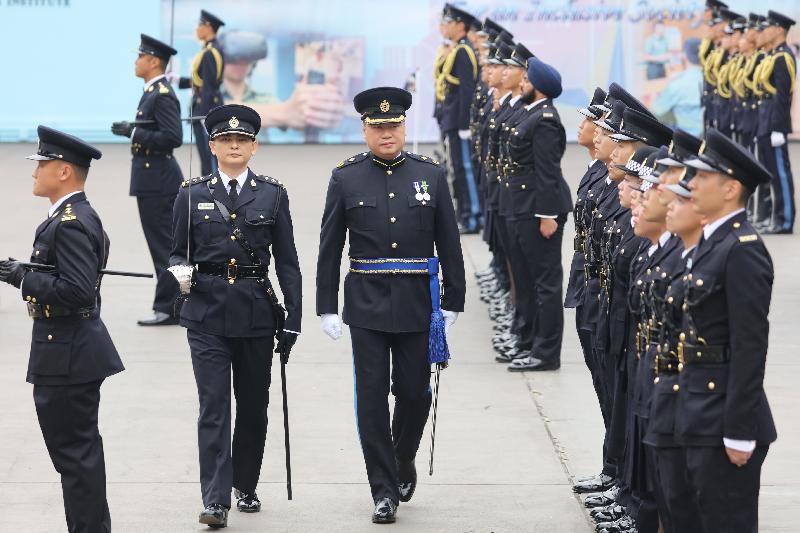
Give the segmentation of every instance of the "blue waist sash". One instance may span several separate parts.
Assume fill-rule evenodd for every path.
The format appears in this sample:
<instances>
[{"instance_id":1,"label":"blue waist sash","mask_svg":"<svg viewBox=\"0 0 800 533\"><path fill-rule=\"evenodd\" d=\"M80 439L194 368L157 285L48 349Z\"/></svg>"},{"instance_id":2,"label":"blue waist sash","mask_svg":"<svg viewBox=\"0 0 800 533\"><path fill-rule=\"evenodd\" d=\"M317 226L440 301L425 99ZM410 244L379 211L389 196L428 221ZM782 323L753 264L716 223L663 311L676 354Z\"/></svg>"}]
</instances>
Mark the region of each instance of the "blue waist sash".
<instances>
[{"instance_id":1,"label":"blue waist sash","mask_svg":"<svg viewBox=\"0 0 800 533\"><path fill-rule=\"evenodd\" d=\"M444 319L441 311L440 302L441 298L438 274L439 270L439 260L436 256L430 258L378 258L370 259L350 258L350 272L355 274L374 275L429 275L429 283L432 305L428 355L429 364L444 364L451 358L445 334Z\"/></svg>"}]
</instances>

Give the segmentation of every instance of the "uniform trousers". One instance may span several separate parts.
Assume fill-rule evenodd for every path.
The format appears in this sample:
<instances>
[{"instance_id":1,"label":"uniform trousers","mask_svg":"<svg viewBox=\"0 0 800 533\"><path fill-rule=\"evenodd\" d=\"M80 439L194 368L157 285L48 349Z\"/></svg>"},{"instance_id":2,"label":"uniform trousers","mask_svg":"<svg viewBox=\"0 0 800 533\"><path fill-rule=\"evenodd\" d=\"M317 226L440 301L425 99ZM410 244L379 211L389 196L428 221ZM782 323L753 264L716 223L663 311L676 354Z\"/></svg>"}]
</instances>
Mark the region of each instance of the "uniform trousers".
<instances>
[{"instance_id":1,"label":"uniform trousers","mask_svg":"<svg viewBox=\"0 0 800 533\"><path fill-rule=\"evenodd\" d=\"M772 174L771 188L772 192L772 219L775 227L785 230L792 230L795 217L794 186L789 157L787 143L779 147L772 147L769 136L762 136L757 139L759 160Z\"/></svg>"},{"instance_id":2,"label":"uniform trousers","mask_svg":"<svg viewBox=\"0 0 800 533\"><path fill-rule=\"evenodd\" d=\"M137 203L142 227L154 267L156 278L156 289L153 304L153 310L174 315L174 304L178 294L179 287L174 277L168 270L172 241L172 218L175 195L167 195L165 196L155 196L137 197Z\"/></svg>"},{"instance_id":3,"label":"uniform trousers","mask_svg":"<svg viewBox=\"0 0 800 533\"><path fill-rule=\"evenodd\" d=\"M209 135L202 120L195 120L192 125L201 166L201 176L206 176L217 170L218 167L216 158L212 153L208 143L209 141Z\"/></svg>"},{"instance_id":4,"label":"uniform trousers","mask_svg":"<svg viewBox=\"0 0 800 533\"><path fill-rule=\"evenodd\" d=\"M504 215L498 215L496 221L503 248L507 255L510 283L513 289L514 317L511 332L519 337L518 346L522 349L526 350L530 349L533 343L533 326L536 314L535 303L532 299L532 293L530 289L533 283L525 266L525 258L521 249L515 244L513 236L513 221L509 221Z\"/></svg>"},{"instance_id":5,"label":"uniform trousers","mask_svg":"<svg viewBox=\"0 0 800 533\"><path fill-rule=\"evenodd\" d=\"M199 399L198 440L201 486L204 505L219 504L230 507L232 487L247 493L254 493L260 476L268 421L269 391L274 337L230 338L189 329L187 334ZM236 401L235 423L231 447L231 377Z\"/></svg>"},{"instance_id":6,"label":"uniform trousers","mask_svg":"<svg viewBox=\"0 0 800 533\"><path fill-rule=\"evenodd\" d=\"M458 134L458 130L449 130L446 134L449 161L453 171L453 186L458 219L465 228L471 231L478 229L481 215L481 207L474 170L472 165L471 146L471 139L461 139Z\"/></svg>"},{"instance_id":7,"label":"uniform trousers","mask_svg":"<svg viewBox=\"0 0 800 533\"><path fill-rule=\"evenodd\" d=\"M33 385L33 396L39 423L49 455L56 470L60 475L68 533L110 533L111 523L106 496L106 481L103 444L98 428L98 415L102 380L84 384L51 386Z\"/></svg>"},{"instance_id":8,"label":"uniform trousers","mask_svg":"<svg viewBox=\"0 0 800 533\"><path fill-rule=\"evenodd\" d=\"M354 394L356 421L373 501L388 497L397 504L399 500L397 461L411 462L416 456L431 406L430 371L427 354L429 332L391 333L350 326L354 366ZM390 422L388 397L390 390L395 399L394 412Z\"/></svg>"}]
</instances>

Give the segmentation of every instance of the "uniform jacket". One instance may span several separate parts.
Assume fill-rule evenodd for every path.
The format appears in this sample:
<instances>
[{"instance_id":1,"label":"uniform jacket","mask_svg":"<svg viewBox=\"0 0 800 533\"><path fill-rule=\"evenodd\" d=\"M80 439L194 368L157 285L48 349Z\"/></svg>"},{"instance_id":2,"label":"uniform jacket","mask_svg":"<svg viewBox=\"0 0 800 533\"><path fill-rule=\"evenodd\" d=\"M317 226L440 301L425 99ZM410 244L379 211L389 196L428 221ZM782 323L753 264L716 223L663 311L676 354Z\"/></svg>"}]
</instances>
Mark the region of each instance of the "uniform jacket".
<instances>
[{"instance_id":1,"label":"uniform jacket","mask_svg":"<svg viewBox=\"0 0 800 533\"><path fill-rule=\"evenodd\" d=\"M131 138L133 155L132 162L130 192L130 196L171 196L176 195L183 177L180 167L172 155L173 149L182 145L182 129L180 117L180 104L171 86L166 80L162 79L149 86L143 93L137 109L136 120L151 120L155 123L137 125Z\"/></svg>"},{"instance_id":2,"label":"uniform jacket","mask_svg":"<svg viewBox=\"0 0 800 533\"><path fill-rule=\"evenodd\" d=\"M341 260L345 237L349 240L348 257L364 259L387 258L425 258L438 255L443 275L442 309L458 312L463 311L465 295L465 273L456 219L444 169L428 157L404 152L390 163L380 160L367 151L343 161L331 174L321 226L317 273L317 315L338 313L338 299ZM352 326L387 332L426 332L430 326L431 300L428 275L348 274L345 279L343 321ZM421 185L424 180L430 200L417 200L415 182Z\"/></svg>"},{"instance_id":3,"label":"uniform jacket","mask_svg":"<svg viewBox=\"0 0 800 533\"><path fill-rule=\"evenodd\" d=\"M476 54L469 40L465 37L458 41L444 63L442 73L445 85L445 94L441 109L440 130L444 132L455 130L469 130L470 118L470 109L479 77L479 68Z\"/></svg>"},{"instance_id":4,"label":"uniform jacket","mask_svg":"<svg viewBox=\"0 0 800 533\"><path fill-rule=\"evenodd\" d=\"M123 364L100 316L99 270L106 266L110 244L97 214L88 202L85 193L81 192L72 196L50 217L37 228L30 261L56 266L58 273L29 272L25 275L21 286L22 296L25 301L72 311L87 310L85 318L79 315L34 319L27 382L39 385L67 385L87 383L103 379L124 370Z\"/></svg>"},{"instance_id":5,"label":"uniform jacket","mask_svg":"<svg viewBox=\"0 0 800 533\"><path fill-rule=\"evenodd\" d=\"M193 88L193 100L190 110L191 116L198 116L205 115L212 109L223 104L220 87L224 68L224 55L217 39L213 39L204 45L193 60L191 68L191 77L180 78L179 89Z\"/></svg>"},{"instance_id":6,"label":"uniform jacket","mask_svg":"<svg viewBox=\"0 0 800 533\"><path fill-rule=\"evenodd\" d=\"M515 219L512 203L512 196L508 174L509 154L509 139L513 129L527 118L531 112L526 107L522 100L518 99L499 123L498 131L495 137L495 145L493 149L497 151L498 183L498 191L497 196L498 212L508 220Z\"/></svg>"},{"instance_id":7,"label":"uniform jacket","mask_svg":"<svg viewBox=\"0 0 800 533\"><path fill-rule=\"evenodd\" d=\"M796 59L790 47L783 43L772 51L763 61L766 64L761 67L768 69L763 74L762 80L766 79L766 83L763 83L764 93L763 98L760 102L758 136L770 135L771 132L776 131L786 134L792 132L791 119L791 108L793 91L797 74Z\"/></svg>"},{"instance_id":8,"label":"uniform jacket","mask_svg":"<svg viewBox=\"0 0 800 533\"><path fill-rule=\"evenodd\" d=\"M747 221L745 213L741 213L723 223L707 240L702 240L692 255L692 264L687 269L686 311L683 316L683 333L688 343L728 349L729 362L714 364L685 364L679 379L680 391L676 422L676 437L683 445L720 446L723 437L740 440L754 440L763 445L773 442L777 436L774 423L763 385L767 352L769 323L768 318L773 279L773 265L763 241Z\"/></svg>"},{"instance_id":9,"label":"uniform jacket","mask_svg":"<svg viewBox=\"0 0 800 533\"><path fill-rule=\"evenodd\" d=\"M273 255L278 279L287 313L285 329L300 332L302 313L302 281L295 244L288 196L284 187L275 179L249 172L235 205L233 205L217 172L204 177L185 182L179 192L174 206L173 227L173 246L170 258L170 265L204 263L225 264L235 260L236 265L253 265L251 258L232 237L232 231L214 202L219 201L236 217L235 221L262 264L268 267ZM264 287L254 279L237 279L231 284L226 278L204 274L197 274L197 280L181 309L180 322L186 328L227 337L256 337L271 336L275 330L274 314ZM187 226L191 242L187 259ZM188 222L191 201L191 225Z\"/></svg>"}]
</instances>

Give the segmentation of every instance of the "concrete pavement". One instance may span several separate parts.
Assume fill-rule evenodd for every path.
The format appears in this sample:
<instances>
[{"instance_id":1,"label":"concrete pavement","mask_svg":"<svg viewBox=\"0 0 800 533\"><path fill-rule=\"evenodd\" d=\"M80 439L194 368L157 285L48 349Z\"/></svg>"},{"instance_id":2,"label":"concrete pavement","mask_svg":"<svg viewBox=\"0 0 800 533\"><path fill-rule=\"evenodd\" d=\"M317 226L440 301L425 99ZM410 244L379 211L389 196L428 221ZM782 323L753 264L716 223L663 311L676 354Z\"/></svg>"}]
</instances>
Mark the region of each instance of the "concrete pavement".
<instances>
[{"instance_id":1,"label":"concrete pavement","mask_svg":"<svg viewBox=\"0 0 800 533\"><path fill-rule=\"evenodd\" d=\"M425 435L417 462L421 483L412 502L401 505L393 532L585 532L593 529L579 500L571 493L569 477L598 471L602 423L575 335L573 313L567 312L562 370L544 375L513 375L492 360L490 323L472 274L489 263L486 246L473 235L463 240L467 271L467 309L452 329L453 364L442 376L435 476L427 477L429 434ZM372 507L354 422L351 354L348 335L334 343L321 333L314 312L314 284L319 222L330 170L341 159L363 149L356 146L266 146L257 154L252 168L282 180L288 188L304 280L305 299L303 331L288 368L293 454L294 501L286 502L279 378L276 365L270 407L270 428L259 490L265 508L257 515L231 514L229 531L375 531L369 520ZM177 327L143 329L134 323L150 309L152 281L106 277L103 286L103 317L128 369L104 383L100 417L106 452L110 510L115 531L205 532L195 520L201 508L196 441L197 399L184 329ZM25 374L31 324L17 293L5 284L0 290L0 500L4 505L0 531L33 533L65 530L59 483L43 444ZM768 237L776 265L770 358L766 386L778 423L779 439L765 462L761 531L794 531L800 521L800 463L793 452L800 442L800 430L792 409L796 391L798 337L793 330L800 298L798 281L791 278L800 265L797 237ZM102 218L112 241L109 268L148 271L151 267L134 200L128 196L129 155L123 145L103 146L104 156L91 170L86 192ZM0 255L28 256L35 228L47 213L48 201L30 196L32 163L23 159L35 145L0 145L0 160L8 204L0 212ZM581 148L571 146L563 165L573 187L583 170L586 158ZM177 154L185 172L188 167L188 147ZM570 234L564 238L564 262L569 260Z\"/></svg>"}]
</instances>

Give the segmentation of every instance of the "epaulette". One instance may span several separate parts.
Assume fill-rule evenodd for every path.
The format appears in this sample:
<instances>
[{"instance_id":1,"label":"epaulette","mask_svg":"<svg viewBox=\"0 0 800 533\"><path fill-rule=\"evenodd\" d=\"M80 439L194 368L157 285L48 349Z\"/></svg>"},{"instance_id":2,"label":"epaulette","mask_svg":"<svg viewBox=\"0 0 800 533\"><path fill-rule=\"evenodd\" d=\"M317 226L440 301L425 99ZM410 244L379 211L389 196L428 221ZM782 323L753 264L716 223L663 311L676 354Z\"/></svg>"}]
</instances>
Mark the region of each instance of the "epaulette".
<instances>
[{"instance_id":1,"label":"epaulette","mask_svg":"<svg viewBox=\"0 0 800 533\"><path fill-rule=\"evenodd\" d=\"M439 161L427 156L413 153L411 152L406 152L407 157L420 161L431 164L435 166L439 166Z\"/></svg>"},{"instance_id":2,"label":"epaulette","mask_svg":"<svg viewBox=\"0 0 800 533\"><path fill-rule=\"evenodd\" d=\"M264 175L258 175L257 177L265 182L284 189L286 188L284 184L278 180L274 178Z\"/></svg>"},{"instance_id":3,"label":"epaulette","mask_svg":"<svg viewBox=\"0 0 800 533\"><path fill-rule=\"evenodd\" d=\"M205 176L194 178L189 179L185 179L181 184L182 187L188 187L191 183L191 185L195 185L201 183L203 183L214 177L214 174L210 174Z\"/></svg>"},{"instance_id":4,"label":"epaulette","mask_svg":"<svg viewBox=\"0 0 800 533\"><path fill-rule=\"evenodd\" d=\"M162 94L167 94L170 92L168 88L162 83L164 82L158 82L159 89L159 93Z\"/></svg>"},{"instance_id":5,"label":"epaulette","mask_svg":"<svg viewBox=\"0 0 800 533\"><path fill-rule=\"evenodd\" d=\"M545 105L536 111L541 111L541 117L544 119L557 119L558 114L554 112L555 108L553 106L552 110L550 105Z\"/></svg>"},{"instance_id":6,"label":"epaulette","mask_svg":"<svg viewBox=\"0 0 800 533\"><path fill-rule=\"evenodd\" d=\"M351 164L355 163L360 162L366 159L368 155L368 152L361 152L363 153L356 154L340 162L336 167L337 169L342 168Z\"/></svg>"},{"instance_id":7,"label":"epaulette","mask_svg":"<svg viewBox=\"0 0 800 533\"><path fill-rule=\"evenodd\" d=\"M60 221L65 222L76 220L77 216L75 214L72 209L71 204L66 204L63 214Z\"/></svg>"},{"instance_id":8,"label":"epaulette","mask_svg":"<svg viewBox=\"0 0 800 533\"><path fill-rule=\"evenodd\" d=\"M740 243L749 243L761 240L758 234L749 222L734 222L731 227L731 231L737 238Z\"/></svg>"}]
</instances>

